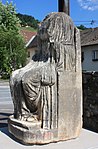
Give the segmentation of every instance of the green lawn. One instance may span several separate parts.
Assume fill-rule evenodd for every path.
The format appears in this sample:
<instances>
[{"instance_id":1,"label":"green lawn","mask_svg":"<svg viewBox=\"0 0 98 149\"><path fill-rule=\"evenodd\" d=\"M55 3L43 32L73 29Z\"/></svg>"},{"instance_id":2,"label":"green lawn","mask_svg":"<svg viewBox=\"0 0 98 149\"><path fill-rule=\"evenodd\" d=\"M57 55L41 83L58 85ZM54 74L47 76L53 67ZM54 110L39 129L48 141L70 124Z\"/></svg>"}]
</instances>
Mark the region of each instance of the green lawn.
<instances>
[{"instance_id":1,"label":"green lawn","mask_svg":"<svg viewBox=\"0 0 98 149\"><path fill-rule=\"evenodd\" d=\"M20 27L20 30L26 30L34 32L36 32L38 31L31 27Z\"/></svg>"}]
</instances>

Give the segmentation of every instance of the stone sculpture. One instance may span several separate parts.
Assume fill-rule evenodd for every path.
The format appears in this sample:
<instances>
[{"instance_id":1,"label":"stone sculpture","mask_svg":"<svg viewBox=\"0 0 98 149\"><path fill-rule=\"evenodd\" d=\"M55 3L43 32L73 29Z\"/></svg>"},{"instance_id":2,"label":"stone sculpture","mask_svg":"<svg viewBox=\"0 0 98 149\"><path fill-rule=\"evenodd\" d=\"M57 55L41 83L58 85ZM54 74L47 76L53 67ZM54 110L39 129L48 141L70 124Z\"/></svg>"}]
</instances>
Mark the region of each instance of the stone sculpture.
<instances>
[{"instance_id":1,"label":"stone sculpture","mask_svg":"<svg viewBox=\"0 0 98 149\"><path fill-rule=\"evenodd\" d=\"M11 133L22 142L28 144L42 144L75 138L79 136L81 130L82 124L82 90L81 67L81 58L80 37L79 30L75 27L70 17L64 13L58 12L60 13L52 13L47 16L46 17L41 24L39 28L37 36L38 42L38 49L33 56L31 62L23 68L20 69L13 72L10 80L11 92L14 105L14 115L9 118L8 125L10 133Z\"/></svg>"}]
</instances>

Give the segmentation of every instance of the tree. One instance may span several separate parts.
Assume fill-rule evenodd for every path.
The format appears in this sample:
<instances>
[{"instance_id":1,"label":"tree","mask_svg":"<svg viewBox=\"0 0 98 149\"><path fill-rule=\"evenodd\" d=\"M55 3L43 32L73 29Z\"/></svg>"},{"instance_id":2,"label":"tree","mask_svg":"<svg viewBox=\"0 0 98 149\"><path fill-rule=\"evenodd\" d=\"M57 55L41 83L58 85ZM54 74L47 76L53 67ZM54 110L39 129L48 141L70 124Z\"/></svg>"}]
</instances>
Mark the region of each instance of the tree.
<instances>
[{"instance_id":1,"label":"tree","mask_svg":"<svg viewBox=\"0 0 98 149\"><path fill-rule=\"evenodd\" d=\"M27 25L34 28L35 29L39 28L38 27L39 21L34 18L34 17L27 15L25 15L18 13L17 16L21 21L21 26L27 26Z\"/></svg>"},{"instance_id":2,"label":"tree","mask_svg":"<svg viewBox=\"0 0 98 149\"><path fill-rule=\"evenodd\" d=\"M81 25L76 27L79 29L82 30L88 29L83 25Z\"/></svg>"},{"instance_id":3,"label":"tree","mask_svg":"<svg viewBox=\"0 0 98 149\"><path fill-rule=\"evenodd\" d=\"M26 59L26 55L25 44L23 39L19 32L19 29L20 21L18 17L17 18L15 8L12 4L11 2L10 4L6 3L5 5L0 2L0 72L3 78L6 75L8 78L13 69L14 70L18 68L19 68L25 64Z\"/></svg>"}]
</instances>

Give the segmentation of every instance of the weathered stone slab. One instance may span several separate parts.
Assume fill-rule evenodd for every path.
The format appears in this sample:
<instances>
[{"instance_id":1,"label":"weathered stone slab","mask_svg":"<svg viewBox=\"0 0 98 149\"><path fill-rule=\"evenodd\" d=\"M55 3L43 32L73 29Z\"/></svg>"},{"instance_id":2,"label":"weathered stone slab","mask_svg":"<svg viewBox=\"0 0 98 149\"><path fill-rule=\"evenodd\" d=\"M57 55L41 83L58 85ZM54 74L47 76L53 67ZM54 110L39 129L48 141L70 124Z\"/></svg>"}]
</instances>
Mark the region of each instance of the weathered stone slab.
<instances>
[{"instance_id":1,"label":"weathered stone slab","mask_svg":"<svg viewBox=\"0 0 98 149\"><path fill-rule=\"evenodd\" d=\"M9 125L8 125L9 127L8 128L10 133L12 133L12 135L13 135L24 144L46 144L52 142L57 142L58 140L58 131L56 128L55 130L41 129L41 122L33 123L28 122L24 121L20 121L16 119L12 116L10 116L8 121Z\"/></svg>"},{"instance_id":2,"label":"weathered stone slab","mask_svg":"<svg viewBox=\"0 0 98 149\"><path fill-rule=\"evenodd\" d=\"M11 81L10 82L12 97L14 105L14 116L9 118L9 131L17 138L22 142L29 144L42 144L64 140L72 139L78 137L81 131L82 125L82 86L81 63L81 55L80 36L79 31L74 25L70 17L64 13L50 13L43 21L40 27L37 35L38 41L38 49L33 57L31 62L26 66L12 73Z\"/></svg>"}]
</instances>

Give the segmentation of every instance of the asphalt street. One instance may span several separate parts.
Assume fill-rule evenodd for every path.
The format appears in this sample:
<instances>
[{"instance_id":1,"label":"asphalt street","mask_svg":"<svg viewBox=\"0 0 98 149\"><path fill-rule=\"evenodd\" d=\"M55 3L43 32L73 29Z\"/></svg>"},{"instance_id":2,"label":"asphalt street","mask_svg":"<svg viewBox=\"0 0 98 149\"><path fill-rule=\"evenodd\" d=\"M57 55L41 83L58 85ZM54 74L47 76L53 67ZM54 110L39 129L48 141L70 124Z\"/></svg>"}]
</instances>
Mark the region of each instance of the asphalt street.
<instances>
[{"instance_id":1,"label":"asphalt street","mask_svg":"<svg viewBox=\"0 0 98 149\"><path fill-rule=\"evenodd\" d=\"M4 82L5 83L0 83L0 127L6 127L7 125L8 116L12 115L13 113L13 105L10 92L10 88L8 83Z\"/></svg>"}]
</instances>

